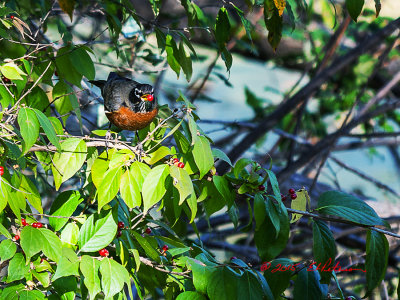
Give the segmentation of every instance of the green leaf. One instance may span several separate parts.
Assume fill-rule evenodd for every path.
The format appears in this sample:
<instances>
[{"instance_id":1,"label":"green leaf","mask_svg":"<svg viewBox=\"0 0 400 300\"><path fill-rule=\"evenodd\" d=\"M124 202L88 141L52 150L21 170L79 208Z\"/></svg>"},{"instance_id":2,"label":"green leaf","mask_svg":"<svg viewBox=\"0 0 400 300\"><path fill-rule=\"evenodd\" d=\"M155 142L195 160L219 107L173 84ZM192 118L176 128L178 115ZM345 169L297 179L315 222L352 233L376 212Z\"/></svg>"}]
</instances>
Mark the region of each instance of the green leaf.
<instances>
[{"instance_id":1,"label":"green leaf","mask_svg":"<svg viewBox=\"0 0 400 300\"><path fill-rule=\"evenodd\" d=\"M95 219L95 215L91 215L86 221L81 228L79 233L78 240L78 244L81 252L92 252L97 251L107 246L114 238L117 231L117 226L116 217L114 217L112 211L110 210L107 215L101 217L96 215L96 221Z\"/></svg>"},{"instance_id":2,"label":"green leaf","mask_svg":"<svg viewBox=\"0 0 400 300\"><path fill-rule=\"evenodd\" d=\"M252 272L248 271L244 271L244 272L240 277L238 281L237 290L237 299L263 299L263 290L260 283L257 278ZM271 300L274 298L270 298Z\"/></svg>"},{"instance_id":3,"label":"green leaf","mask_svg":"<svg viewBox=\"0 0 400 300\"><path fill-rule=\"evenodd\" d=\"M20 127L20 132L22 136L24 141L22 149L24 155L32 146L33 146L39 136L39 132L40 126L37 118L35 112L28 108L22 107L18 114L18 123Z\"/></svg>"},{"instance_id":4,"label":"green leaf","mask_svg":"<svg viewBox=\"0 0 400 300\"><path fill-rule=\"evenodd\" d=\"M170 167L170 174L173 179L173 183L174 187L179 191L180 198L179 203L180 206L185 201L187 197L191 195L194 191L192 182L190 177L186 170L185 170L174 165L173 165L171 166Z\"/></svg>"},{"instance_id":5,"label":"green leaf","mask_svg":"<svg viewBox=\"0 0 400 300\"><path fill-rule=\"evenodd\" d=\"M6 238L11 239L12 237L11 235L5 227L0 223L0 233L6 237ZM7 201L4 197L0 197L1 200L3 198L3 201ZM2 209L0 205L0 211L4 210L3 209L3 207ZM0 194L1 196L1 191ZM5 208L5 205L4 206Z\"/></svg>"},{"instance_id":6,"label":"green leaf","mask_svg":"<svg viewBox=\"0 0 400 300\"><path fill-rule=\"evenodd\" d=\"M171 151L168 147L162 146L155 151L151 153L150 154L150 159L146 160L148 159L144 160L149 164L152 165L154 164L166 156L171 154Z\"/></svg>"},{"instance_id":7,"label":"green leaf","mask_svg":"<svg viewBox=\"0 0 400 300\"><path fill-rule=\"evenodd\" d=\"M178 300L207 300L207 298L202 294L198 292L194 291L187 291L177 295L179 296L175 299Z\"/></svg>"},{"instance_id":8,"label":"green leaf","mask_svg":"<svg viewBox=\"0 0 400 300\"><path fill-rule=\"evenodd\" d=\"M228 268L226 267L220 267L222 268L217 268L213 271L208 279L207 290L207 294L211 300L213 299L224 300L239 299L237 296L237 289L239 281L239 276Z\"/></svg>"},{"instance_id":9,"label":"green leaf","mask_svg":"<svg viewBox=\"0 0 400 300\"><path fill-rule=\"evenodd\" d=\"M214 157L214 158L222 160L226 162L231 166L232 166L232 163L228 156L222 151L220 149L214 148L212 149L212 153Z\"/></svg>"},{"instance_id":10,"label":"green leaf","mask_svg":"<svg viewBox=\"0 0 400 300\"><path fill-rule=\"evenodd\" d=\"M48 272L47 271L43 272L38 272L35 270L31 270L32 275L43 285L43 287L47 288L50 284L50 277ZM37 299L35 298L34 298L35 300Z\"/></svg>"},{"instance_id":11,"label":"green leaf","mask_svg":"<svg viewBox=\"0 0 400 300\"><path fill-rule=\"evenodd\" d=\"M319 197L317 209L321 214L338 216L353 222L365 225L387 225L387 223L379 217L373 209L363 201L351 195L342 192L336 191L329 191L324 193Z\"/></svg>"},{"instance_id":12,"label":"green leaf","mask_svg":"<svg viewBox=\"0 0 400 300\"><path fill-rule=\"evenodd\" d=\"M125 203L129 208L133 208L141 205L142 199L141 200L141 195L138 183L133 173L131 168L130 170L126 170L126 172L122 175L121 179L120 188L120 192L121 196Z\"/></svg>"},{"instance_id":13,"label":"green leaf","mask_svg":"<svg viewBox=\"0 0 400 300\"><path fill-rule=\"evenodd\" d=\"M18 293L19 296L19 300L44 300L46 299L44 294L41 291L37 290L25 290Z\"/></svg>"},{"instance_id":14,"label":"green leaf","mask_svg":"<svg viewBox=\"0 0 400 300\"><path fill-rule=\"evenodd\" d=\"M16 244L11 240L9 239L5 239L7 240L3 240L0 244L0 257L1 261L5 261L11 258L15 255L17 248Z\"/></svg>"},{"instance_id":15,"label":"green leaf","mask_svg":"<svg viewBox=\"0 0 400 300\"><path fill-rule=\"evenodd\" d=\"M27 261L34 255L40 251L41 251L41 236L39 232L39 230L37 230L31 226L25 226L21 232L20 239L21 248L22 248L25 253L27 260Z\"/></svg>"},{"instance_id":16,"label":"green leaf","mask_svg":"<svg viewBox=\"0 0 400 300\"><path fill-rule=\"evenodd\" d=\"M279 258L269 262L265 262L261 267L261 271L264 271L264 276L270 288L273 295L274 299L279 299L279 296L286 290L290 283L291 278L294 273L296 265L293 262L293 261L287 258Z\"/></svg>"},{"instance_id":17,"label":"green leaf","mask_svg":"<svg viewBox=\"0 0 400 300\"><path fill-rule=\"evenodd\" d=\"M76 245L78 241L79 232L79 228L77 224L75 223L68 223L62 231L60 236L62 243L63 247L71 248L75 248Z\"/></svg>"},{"instance_id":18,"label":"green leaf","mask_svg":"<svg viewBox=\"0 0 400 300\"><path fill-rule=\"evenodd\" d=\"M294 289L293 294L295 299L302 300L307 300L311 299L320 300L325 299L327 292L327 285L321 285L319 282L320 279L319 274L316 270L311 270L304 268L298 273L296 280L294 284Z\"/></svg>"},{"instance_id":19,"label":"green leaf","mask_svg":"<svg viewBox=\"0 0 400 300\"><path fill-rule=\"evenodd\" d=\"M27 176L23 175L21 177L21 183L19 187L19 189L26 192L24 195L29 202L39 213L43 214L43 210L40 195L35 185Z\"/></svg>"},{"instance_id":20,"label":"green leaf","mask_svg":"<svg viewBox=\"0 0 400 300\"><path fill-rule=\"evenodd\" d=\"M51 216L57 216L70 217L75 211L78 206L83 200L81 197L79 192L75 191L66 191L59 194L52 204L50 211ZM59 231L68 221L68 218L49 218L49 224L53 227L55 231Z\"/></svg>"},{"instance_id":21,"label":"green leaf","mask_svg":"<svg viewBox=\"0 0 400 300\"><path fill-rule=\"evenodd\" d=\"M0 70L1 72L4 76L5 77L11 80L22 80L24 79L20 76L22 75L26 75L24 76L28 75L20 69L15 63L11 62L9 63L7 63L0 67Z\"/></svg>"},{"instance_id":22,"label":"green leaf","mask_svg":"<svg viewBox=\"0 0 400 300\"><path fill-rule=\"evenodd\" d=\"M276 237L278 236L280 229L280 220L279 216L280 214L280 210L283 205L284 204L275 203L269 196L266 202L266 209L268 213L268 215L276 231Z\"/></svg>"},{"instance_id":23,"label":"green leaf","mask_svg":"<svg viewBox=\"0 0 400 300\"><path fill-rule=\"evenodd\" d=\"M28 273L30 268L29 265L26 265L24 257L21 253L17 253L10 261L8 265L8 270L7 283L22 279Z\"/></svg>"},{"instance_id":24,"label":"green leaf","mask_svg":"<svg viewBox=\"0 0 400 300\"><path fill-rule=\"evenodd\" d=\"M167 61L172 70L176 73L178 78L179 78L180 70L180 65L178 61L179 53L176 43L171 35L168 34L166 37L166 42L165 47L167 54Z\"/></svg>"},{"instance_id":25,"label":"green leaf","mask_svg":"<svg viewBox=\"0 0 400 300\"><path fill-rule=\"evenodd\" d=\"M200 173L200 175L199 179L203 178L204 175L207 174L214 165L214 161L211 149L210 144L207 138L203 136L199 136L197 141L194 145L193 150L193 156L196 164L199 169Z\"/></svg>"},{"instance_id":26,"label":"green leaf","mask_svg":"<svg viewBox=\"0 0 400 300\"><path fill-rule=\"evenodd\" d=\"M149 166L141 162L137 161L136 161L132 163L130 167L130 171L133 175L138 184L140 192L141 190L142 192L142 187L146 177L150 173L151 169Z\"/></svg>"},{"instance_id":27,"label":"green leaf","mask_svg":"<svg viewBox=\"0 0 400 300\"><path fill-rule=\"evenodd\" d=\"M254 198L254 216L256 223L256 230L259 228L264 221L265 217L266 217L267 213L265 202L263 196L259 193L257 193Z\"/></svg>"},{"instance_id":28,"label":"green leaf","mask_svg":"<svg viewBox=\"0 0 400 300\"><path fill-rule=\"evenodd\" d=\"M94 80L95 76L95 69L94 64L91 58L87 52L80 46L76 47L78 48L73 49L73 50L70 54L70 59L77 72L86 77L86 78L90 80Z\"/></svg>"},{"instance_id":29,"label":"green leaf","mask_svg":"<svg viewBox=\"0 0 400 300\"><path fill-rule=\"evenodd\" d=\"M225 7L221 7L219 11L216 19L215 30L215 36L218 47L220 51L225 48L225 44L228 42L230 35L230 30L231 28L229 20L228 13L227 9Z\"/></svg>"},{"instance_id":30,"label":"green leaf","mask_svg":"<svg viewBox=\"0 0 400 300\"><path fill-rule=\"evenodd\" d=\"M93 163L91 170L91 174L92 180L97 189L99 188L103 180L105 174L108 168L110 162L109 159L111 159L113 155L116 151L117 150L113 148L108 151L108 160L107 157L107 152L105 151L98 156Z\"/></svg>"},{"instance_id":31,"label":"green leaf","mask_svg":"<svg viewBox=\"0 0 400 300\"><path fill-rule=\"evenodd\" d=\"M389 245L387 240L384 234L371 230L367 230L366 249L366 254L365 265L366 269L367 289L366 295L362 298L369 296L374 289L381 283L386 273L388 261Z\"/></svg>"},{"instance_id":32,"label":"green leaf","mask_svg":"<svg viewBox=\"0 0 400 300\"><path fill-rule=\"evenodd\" d=\"M33 109L38 119L40 124L44 131L47 137L50 141L57 149L59 151L61 151L61 146L60 144L54 128L52 124L49 120L40 110L34 109Z\"/></svg>"},{"instance_id":33,"label":"green leaf","mask_svg":"<svg viewBox=\"0 0 400 300\"><path fill-rule=\"evenodd\" d=\"M178 61L181 67L183 72L185 75L187 81L189 82L192 76L193 71L192 66L192 61L189 53L186 51L182 41L181 41L179 45L178 53L179 53L178 57Z\"/></svg>"},{"instance_id":34,"label":"green leaf","mask_svg":"<svg viewBox=\"0 0 400 300\"><path fill-rule=\"evenodd\" d=\"M255 233L254 237L257 249L262 261L268 261L276 257L286 247L289 236L289 228L290 230L288 215L285 207L281 204L281 212L279 213L279 217L280 229L278 234L269 216L265 218L263 223L260 225L258 230L255 230Z\"/></svg>"},{"instance_id":35,"label":"green leaf","mask_svg":"<svg viewBox=\"0 0 400 300\"><path fill-rule=\"evenodd\" d=\"M59 80L57 84L54 87L52 91L52 97L56 108L60 115L65 115L63 118L64 124L69 116L69 112L73 110L78 119L82 131L82 126L81 113L79 103L75 91L67 84L63 80Z\"/></svg>"},{"instance_id":36,"label":"green leaf","mask_svg":"<svg viewBox=\"0 0 400 300\"><path fill-rule=\"evenodd\" d=\"M98 211L100 212L101 208L112 200L117 194L119 190L121 181L122 172L122 168L118 166L117 167L110 169L106 172L102 181L102 182L98 188Z\"/></svg>"},{"instance_id":37,"label":"green leaf","mask_svg":"<svg viewBox=\"0 0 400 300\"><path fill-rule=\"evenodd\" d=\"M222 51L222 58L225 64L227 71L229 72L232 65L233 57L232 59L232 55L225 47Z\"/></svg>"},{"instance_id":38,"label":"green leaf","mask_svg":"<svg viewBox=\"0 0 400 300\"><path fill-rule=\"evenodd\" d=\"M274 51L276 51L282 37L283 20L282 16L279 16L279 12L275 7L271 16L272 17L267 17L268 13L266 9L264 10L265 20L265 24L267 28L268 32L268 40L270 44Z\"/></svg>"},{"instance_id":39,"label":"green leaf","mask_svg":"<svg viewBox=\"0 0 400 300\"><path fill-rule=\"evenodd\" d=\"M216 188L223 198L225 202L225 204L229 207L232 205L235 199L235 194L234 194L229 182L222 176L213 175L213 182Z\"/></svg>"},{"instance_id":40,"label":"green leaf","mask_svg":"<svg viewBox=\"0 0 400 300\"><path fill-rule=\"evenodd\" d=\"M135 238L140 245L148 256L153 260L157 262L159 262L161 261L159 252L157 251L145 237L143 237L138 233L134 231L132 232Z\"/></svg>"},{"instance_id":41,"label":"green leaf","mask_svg":"<svg viewBox=\"0 0 400 300\"><path fill-rule=\"evenodd\" d=\"M61 256L62 250L62 245L61 240L57 237L55 233L45 228L34 228L31 226L25 226L21 232L21 246L24 251L28 261L33 256L40 251L42 251L47 257L56 262L58 262Z\"/></svg>"},{"instance_id":42,"label":"green leaf","mask_svg":"<svg viewBox=\"0 0 400 300\"><path fill-rule=\"evenodd\" d=\"M0 294L0 299L3 300L18 300L18 294L24 290L25 290L25 285L21 284L16 284L18 285L9 285L2 290Z\"/></svg>"},{"instance_id":43,"label":"green leaf","mask_svg":"<svg viewBox=\"0 0 400 300\"><path fill-rule=\"evenodd\" d=\"M329 228L325 222L315 219L314 218L313 227L313 252L316 263L322 265L327 268L333 267L335 261L336 253L336 247L335 240ZM320 273L322 278L321 283L329 284L332 272L321 271Z\"/></svg>"},{"instance_id":44,"label":"green leaf","mask_svg":"<svg viewBox=\"0 0 400 300\"><path fill-rule=\"evenodd\" d=\"M364 5L364 0L345 0L346 7L352 19L356 22L357 22L357 19L361 12Z\"/></svg>"},{"instance_id":45,"label":"green leaf","mask_svg":"<svg viewBox=\"0 0 400 300\"><path fill-rule=\"evenodd\" d=\"M275 198L278 202L282 204L281 197L281 195L278 182L276 177L274 173L271 170L267 169L266 171L268 175L270 183L272 187Z\"/></svg>"},{"instance_id":46,"label":"green leaf","mask_svg":"<svg viewBox=\"0 0 400 300\"><path fill-rule=\"evenodd\" d=\"M212 273L215 269L208 266L202 262L198 260L192 258L188 258L186 262L187 266L192 270L193 278L193 284L197 291L201 292L202 293L206 293L207 291L207 286Z\"/></svg>"},{"instance_id":47,"label":"green leaf","mask_svg":"<svg viewBox=\"0 0 400 300\"><path fill-rule=\"evenodd\" d=\"M57 71L60 79L64 79L69 82L79 87L81 86L80 81L81 83L82 76L77 70L72 62L72 58L71 54L73 50L72 46L68 45L68 46L58 49L57 56L55 62Z\"/></svg>"},{"instance_id":48,"label":"green leaf","mask_svg":"<svg viewBox=\"0 0 400 300\"><path fill-rule=\"evenodd\" d=\"M378 17L380 13L381 8L381 4L380 0L374 0L375 2L376 13L376 17Z\"/></svg>"},{"instance_id":49,"label":"green leaf","mask_svg":"<svg viewBox=\"0 0 400 300\"><path fill-rule=\"evenodd\" d=\"M41 228L37 230L40 232L41 236L39 239L41 241L41 245L42 251L45 256L58 263L62 253L62 243L58 236L53 232L48 229L44 228ZM22 241L22 237L21 235L21 239Z\"/></svg>"},{"instance_id":50,"label":"green leaf","mask_svg":"<svg viewBox=\"0 0 400 300\"><path fill-rule=\"evenodd\" d=\"M237 178L239 178L239 176L243 169L248 165L252 163L252 160L245 158L240 158L236 163L233 169L234 176Z\"/></svg>"},{"instance_id":51,"label":"green leaf","mask_svg":"<svg viewBox=\"0 0 400 300\"><path fill-rule=\"evenodd\" d=\"M52 167L53 173L58 173L59 177L55 178L55 186L58 191L61 184L71 178L82 167L86 157L87 153L87 147L85 141L77 138L70 138L63 141L61 145L62 153L56 153L53 158L54 167Z\"/></svg>"},{"instance_id":52,"label":"green leaf","mask_svg":"<svg viewBox=\"0 0 400 300\"><path fill-rule=\"evenodd\" d=\"M57 280L58 278L70 276L79 276L78 268L79 264L79 260L76 254L72 249L68 248L63 248L62 251L62 255L57 267L56 273L53 275L52 280L53 281Z\"/></svg>"},{"instance_id":53,"label":"green leaf","mask_svg":"<svg viewBox=\"0 0 400 300\"><path fill-rule=\"evenodd\" d=\"M143 183L142 189L144 208L144 213L146 213L150 208L161 200L166 191L165 185L165 181L169 174L169 168L167 164L163 164L153 168L146 177Z\"/></svg>"},{"instance_id":54,"label":"green leaf","mask_svg":"<svg viewBox=\"0 0 400 300\"><path fill-rule=\"evenodd\" d=\"M89 292L90 300L91 300L95 299L95 297L101 290L99 274L100 261L93 257L85 255L83 255L81 259L80 267L80 271L81 271L84 277L83 281Z\"/></svg>"},{"instance_id":55,"label":"green leaf","mask_svg":"<svg viewBox=\"0 0 400 300\"><path fill-rule=\"evenodd\" d=\"M129 287L130 279L129 274L126 268L125 268L114 260L108 258L104 258L100 264L100 272L102 276L101 279L102 290L106 298L109 298L120 292L123 288L125 282Z\"/></svg>"}]
</instances>

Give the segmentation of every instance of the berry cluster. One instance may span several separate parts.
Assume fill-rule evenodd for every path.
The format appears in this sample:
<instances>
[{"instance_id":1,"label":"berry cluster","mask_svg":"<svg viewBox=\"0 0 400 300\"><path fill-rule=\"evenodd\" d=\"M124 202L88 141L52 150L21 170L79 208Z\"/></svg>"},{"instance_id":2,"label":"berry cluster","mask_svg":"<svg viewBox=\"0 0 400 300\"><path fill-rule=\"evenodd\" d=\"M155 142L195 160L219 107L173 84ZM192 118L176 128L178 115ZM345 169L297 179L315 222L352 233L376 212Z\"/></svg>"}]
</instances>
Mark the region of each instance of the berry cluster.
<instances>
[{"instance_id":1,"label":"berry cluster","mask_svg":"<svg viewBox=\"0 0 400 300\"><path fill-rule=\"evenodd\" d=\"M125 226L124 222L120 221L119 220L117 227L118 225L118 228L117 237L121 237L122 233L122 229L126 228L125 227Z\"/></svg>"},{"instance_id":2,"label":"berry cluster","mask_svg":"<svg viewBox=\"0 0 400 300\"><path fill-rule=\"evenodd\" d=\"M173 164L180 168L184 168L185 164L182 162L180 162L178 158L174 158L173 160Z\"/></svg>"},{"instance_id":3,"label":"berry cluster","mask_svg":"<svg viewBox=\"0 0 400 300\"><path fill-rule=\"evenodd\" d=\"M39 222L34 222L33 224L32 222L32 227L35 228L42 228L43 226L43 224Z\"/></svg>"},{"instance_id":4,"label":"berry cluster","mask_svg":"<svg viewBox=\"0 0 400 300\"><path fill-rule=\"evenodd\" d=\"M295 189L291 188L288 191L291 199L293 200L297 198L297 195ZM287 195L285 195L281 194L281 200L284 201L287 199Z\"/></svg>"},{"instance_id":5,"label":"berry cluster","mask_svg":"<svg viewBox=\"0 0 400 300\"><path fill-rule=\"evenodd\" d=\"M168 252L169 247L166 245L165 244L162 248L162 253L164 254L167 250Z\"/></svg>"},{"instance_id":6,"label":"berry cluster","mask_svg":"<svg viewBox=\"0 0 400 300\"><path fill-rule=\"evenodd\" d=\"M4 83L11 83L11 80L8 78L3 76L2 79Z\"/></svg>"},{"instance_id":7,"label":"berry cluster","mask_svg":"<svg viewBox=\"0 0 400 300\"><path fill-rule=\"evenodd\" d=\"M103 257L108 257L109 255L109 251L106 249L104 248L99 251L99 255Z\"/></svg>"}]
</instances>

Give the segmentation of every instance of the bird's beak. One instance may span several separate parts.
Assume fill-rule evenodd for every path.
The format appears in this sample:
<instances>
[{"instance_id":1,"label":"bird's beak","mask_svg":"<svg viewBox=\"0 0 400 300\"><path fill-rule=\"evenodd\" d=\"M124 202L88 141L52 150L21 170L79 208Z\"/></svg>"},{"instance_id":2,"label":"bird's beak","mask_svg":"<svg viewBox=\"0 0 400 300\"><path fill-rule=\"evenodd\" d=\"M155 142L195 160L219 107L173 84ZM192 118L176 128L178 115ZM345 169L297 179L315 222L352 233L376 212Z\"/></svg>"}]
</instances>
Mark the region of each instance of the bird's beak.
<instances>
[{"instance_id":1,"label":"bird's beak","mask_svg":"<svg viewBox=\"0 0 400 300\"><path fill-rule=\"evenodd\" d=\"M154 100L154 96L150 94L146 94L142 96L141 95L141 99L145 101L152 101Z\"/></svg>"}]
</instances>

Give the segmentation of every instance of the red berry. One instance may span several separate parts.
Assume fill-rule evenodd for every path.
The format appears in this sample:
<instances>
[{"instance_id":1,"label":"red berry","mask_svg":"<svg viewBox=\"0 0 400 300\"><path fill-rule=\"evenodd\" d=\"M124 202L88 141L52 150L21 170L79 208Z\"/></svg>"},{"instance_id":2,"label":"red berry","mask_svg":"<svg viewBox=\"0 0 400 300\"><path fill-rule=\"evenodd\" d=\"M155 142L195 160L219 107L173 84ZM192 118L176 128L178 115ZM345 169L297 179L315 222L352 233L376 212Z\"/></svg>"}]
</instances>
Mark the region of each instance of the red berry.
<instances>
[{"instance_id":1,"label":"red berry","mask_svg":"<svg viewBox=\"0 0 400 300\"><path fill-rule=\"evenodd\" d=\"M288 190L290 194L294 194L295 192L296 191L292 188L291 188Z\"/></svg>"},{"instance_id":2,"label":"red berry","mask_svg":"<svg viewBox=\"0 0 400 300\"><path fill-rule=\"evenodd\" d=\"M286 195L281 194L281 201L285 201L287 199Z\"/></svg>"},{"instance_id":3,"label":"red berry","mask_svg":"<svg viewBox=\"0 0 400 300\"><path fill-rule=\"evenodd\" d=\"M4 173L4 167L2 166L0 166L0 175L1 177Z\"/></svg>"},{"instance_id":4,"label":"red berry","mask_svg":"<svg viewBox=\"0 0 400 300\"><path fill-rule=\"evenodd\" d=\"M165 252L170 248L166 245L164 245L162 248L163 252Z\"/></svg>"},{"instance_id":5,"label":"red berry","mask_svg":"<svg viewBox=\"0 0 400 300\"><path fill-rule=\"evenodd\" d=\"M17 241L21 238L20 237L19 235L15 235L14 237L15 241Z\"/></svg>"},{"instance_id":6,"label":"red berry","mask_svg":"<svg viewBox=\"0 0 400 300\"><path fill-rule=\"evenodd\" d=\"M58 76L58 74L57 70L55 70L54 75L57 76Z\"/></svg>"},{"instance_id":7,"label":"red berry","mask_svg":"<svg viewBox=\"0 0 400 300\"><path fill-rule=\"evenodd\" d=\"M120 230L118 230L117 235L117 237L121 237L122 233L122 231Z\"/></svg>"},{"instance_id":8,"label":"red berry","mask_svg":"<svg viewBox=\"0 0 400 300\"><path fill-rule=\"evenodd\" d=\"M230 260L237 259L237 257L234 257L234 256L230 258Z\"/></svg>"},{"instance_id":9,"label":"red berry","mask_svg":"<svg viewBox=\"0 0 400 300\"><path fill-rule=\"evenodd\" d=\"M37 228L42 228L43 226L43 224L39 222L37 224Z\"/></svg>"},{"instance_id":10,"label":"red berry","mask_svg":"<svg viewBox=\"0 0 400 300\"><path fill-rule=\"evenodd\" d=\"M120 221L118 223L118 229L123 229L125 226L124 222Z\"/></svg>"},{"instance_id":11,"label":"red berry","mask_svg":"<svg viewBox=\"0 0 400 300\"><path fill-rule=\"evenodd\" d=\"M42 263L47 260L45 258L41 258L40 263Z\"/></svg>"},{"instance_id":12,"label":"red berry","mask_svg":"<svg viewBox=\"0 0 400 300\"><path fill-rule=\"evenodd\" d=\"M108 250L103 248L103 250L102 248L99 252L100 256L105 257L109 256L109 251Z\"/></svg>"},{"instance_id":13,"label":"red berry","mask_svg":"<svg viewBox=\"0 0 400 300\"><path fill-rule=\"evenodd\" d=\"M295 193L293 194L290 195L290 196L292 200L296 199L297 198L297 194Z\"/></svg>"},{"instance_id":14,"label":"red berry","mask_svg":"<svg viewBox=\"0 0 400 300\"><path fill-rule=\"evenodd\" d=\"M12 15L9 17L12 19L16 18Z\"/></svg>"},{"instance_id":15,"label":"red berry","mask_svg":"<svg viewBox=\"0 0 400 300\"><path fill-rule=\"evenodd\" d=\"M27 226L29 224L25 221L27 220L23 218L21 219L21 223L23 226Z\"/></svg>"},{"instance_id":16,"label":"red berry","mask_svg":"<svg viewBox=\"0 0 400 300\"><path fill-rule=\"evenodd\" d=\"M32 227L35 228L37 228L38 224L39 223L35 222L33 224L32 222Z\"/></svg>"},{"instance_id":17,"label":"red berry","mask_svg":"<svg viewBox=\"0 0 400 300\"><path fill-rule=\"evenodd\" d=\"M174 158L173 161L174 164L179 163L179 159L178 158Z\"/></svg>"},{"instance_id":18,"label":"red berry","mask_svg":"<svg viewBox=\"0 0 400 300\"><path fill-rule=\"evenodd\" d=\"M185 164L183 162L179 162L178 167L180 168L184 168Z\"/></svg>"},{"instance_id":19,"label":"red berry","mask_svg":"<svg viewBox=\"0 0 400 300\"><path fill-rule=\"evenodd\" d=\"M145 231L145 233L149 235L149 233L150 235L152 231L151 228L147 227Z\"/></svg>"},{"instance_id":20,"label":"red berry","mask_svg":"<svg viewBox=\"0 0 400 300\"><path fill-rule=\"evenodd\" d=\"M147 100L149 101L153 101L154 100L154 96L150 94L147 96Z\"/></svg>"},{"instance_id":21,"label":"red berry","mask_svg":"<svg viewBox=\"0 0 400 300\"><path fill-rule=\"evenodd\" d=\"M264 185L260 185L259 187L258 185L258 190L260 191L264 191L265 190L265 186Z\"/></svg>"},{"instance_id":22,"label":"red berry","mask_svg":"<svg viewBox=\"0 0 400 300\"><path fill-rule=\"evenodd\" d=\"M4 82L5 83L10 83L11 81L11 80L3 76L2 79Z\"/></svg>"}]
</instances>

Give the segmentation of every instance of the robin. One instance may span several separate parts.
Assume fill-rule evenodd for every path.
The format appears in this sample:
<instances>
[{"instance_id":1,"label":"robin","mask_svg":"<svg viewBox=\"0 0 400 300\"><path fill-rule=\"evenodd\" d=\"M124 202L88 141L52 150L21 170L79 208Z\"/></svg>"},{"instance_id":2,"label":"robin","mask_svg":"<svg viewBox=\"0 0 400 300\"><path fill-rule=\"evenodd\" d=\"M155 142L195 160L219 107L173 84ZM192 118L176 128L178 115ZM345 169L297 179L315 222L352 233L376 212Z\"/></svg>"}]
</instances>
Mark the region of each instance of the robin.
<instances>
[{"instance_id":1,"label":"robin","mask_svg":"<svg viewBox=\"0 0 400 300\"><path fill-rule=\"evenodd\" d=\"M110 122L119 128L125 130L136 131L144 128L149 125L158 113L157 102L154 96L154 88L148 84L142 84L130 79L120 76L114 72L111 72L106 80L95 80L90 82L100 88L102 96L104 100L105 113Z\"/></svg>"}]
</instances>

